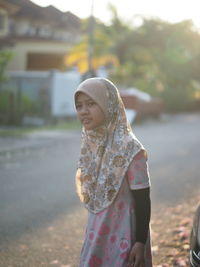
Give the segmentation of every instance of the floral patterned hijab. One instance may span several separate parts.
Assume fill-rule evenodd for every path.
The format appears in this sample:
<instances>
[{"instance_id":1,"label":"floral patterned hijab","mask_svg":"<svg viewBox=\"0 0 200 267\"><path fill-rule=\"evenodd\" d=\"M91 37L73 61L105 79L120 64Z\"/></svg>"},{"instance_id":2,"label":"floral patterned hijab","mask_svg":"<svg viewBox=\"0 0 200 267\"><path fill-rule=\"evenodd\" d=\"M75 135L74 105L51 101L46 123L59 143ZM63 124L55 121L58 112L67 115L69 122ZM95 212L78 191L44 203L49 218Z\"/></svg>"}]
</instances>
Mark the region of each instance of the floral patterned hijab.
<instances>
[{"instance_id":1,"label":"floral patterned hijab","mask_svg":"<svg viewBox=\"0 0 200 267\"><path fill-rule=\"evenodd\" d=\"M82 140L81 149L76 176L77 191L81 200L89 211L93 213L97 213L108 207L114 200L119 190L128 168L135 155L142 149L144 149L141 143L136 138L131 129L130 125L127 120L123 103L119 94L118 90L112 82L106 79L100 78L90 78L80 84L75 93L75 102L78 92L83 92L93 99L101 108L104 111L106 118L105 124L93 130L82 129Z\"/></svg>"}]
</instances>

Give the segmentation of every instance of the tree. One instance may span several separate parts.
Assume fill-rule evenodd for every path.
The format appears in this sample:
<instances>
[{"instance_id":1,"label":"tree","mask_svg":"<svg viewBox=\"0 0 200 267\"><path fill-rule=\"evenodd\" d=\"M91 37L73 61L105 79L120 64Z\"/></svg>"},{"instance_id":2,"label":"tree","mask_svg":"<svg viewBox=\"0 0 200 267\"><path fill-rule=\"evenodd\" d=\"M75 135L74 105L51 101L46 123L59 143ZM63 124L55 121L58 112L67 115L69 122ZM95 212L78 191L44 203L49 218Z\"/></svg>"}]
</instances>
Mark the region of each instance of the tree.
<instances>
[{"instance_id":1,"label":"tree","mask_svg":"<svg viewBox=\"0 0 200 267\"><path fill-rule=\"evenodd\" d=\"M127 86L135 86L143 90L148 92L152 95L162 97L165 101L166 105L169 109L180 110L186 108L193 100L194 90L193 81L200 79L199 73L200 65L199 61L200 55L200 36L199 32L195 30L191 21L185 21L174 24L152 19L148 20L145 19L140 27L130 29L127 25L127 31L123 30L124 43L128 43L128 46L123 49L123 61L119 54L120 62L121 64L112 77ZM121 44L116 38L114 42L117 48ZM112 26L116 29L116 24Z\"/></svg>"},{"instance_id":2,"label":"tree","mask_svg":"<svg viewBox=\"0 0 200 267\"><path fill-rule=\"evenodd\" d=\"M110 24L106 25L97 20L95 22L93 64L94 68L111 61L114 67L110 77L122 87L136 87L149 93L153 96L162 97L165 102L168 109L173 110L182 110L186 108L194 102L194 91L199 90L200 78L199 74L200 64L200 34L195 28L191 21L183 21L179 23L171 23L156 19L147 19L143 18L143 22L140 26L135 27L129 22L125 22L119 15L115 7L110 4L110 9L112 18ZM87 20L84 21L85 29L82 41L73 49L68 58L74 57L73 61L81 61L85 71L87 68L87 48L88 44L87 27Z\"/></svg>"},{"instance_id":3,"label":"tree","mask_svg":"<svg viewBox=\"0 0 200 267\"><path fill-rule=\"evenodd\" d=\"M5 78L5 70L8 63L12 58L13 56L12 52L5 50L0 50L0 82L4 80Z\"/></svg>"},{"instance_id":4,"label":"tree","mask_svg":"<svg viewBox=\"0 0 200 267\"><path fill-rule=\"evenodd\" d=\"M111 42L110 39L105 31L105 25L96 19L95 21L94 42L93 49L92 66L95 72L100 66L110 65L109 64L116 66L119 64L117 58L114 54L110 52L110 49L107 49L111 46ZM89 19L86 19L82 21L83 29L83 34L81 40L78 44L73 47L66 57L66 65L69 67L73 66L77 66L80 72L83 73L87 72L89 70L88 59L88 54L89 38L88 29Z\"/></svg>"}]
</instances>

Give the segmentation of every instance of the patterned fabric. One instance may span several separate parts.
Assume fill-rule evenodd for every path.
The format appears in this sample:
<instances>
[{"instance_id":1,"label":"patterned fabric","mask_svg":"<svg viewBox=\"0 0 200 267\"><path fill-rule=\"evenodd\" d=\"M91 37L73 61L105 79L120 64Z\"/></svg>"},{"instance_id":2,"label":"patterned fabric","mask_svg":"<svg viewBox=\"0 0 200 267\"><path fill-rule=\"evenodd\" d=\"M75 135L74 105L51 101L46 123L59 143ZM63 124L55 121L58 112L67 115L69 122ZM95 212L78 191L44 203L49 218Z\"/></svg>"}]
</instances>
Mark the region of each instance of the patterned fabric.
<instances>
[{"instance_id":1,"label":"patterned fabric","mask_svg":"<svg viewBox=\"0 0 200 267\"><path fill-rule=\"evenodd\" d=\"M83 82L78 88L75 94L75 99L78 92L83 92L87 94L102 107L106 106L106 110L104 110L106 117L106 121L104 125L93 130L82 130L82 142L80 156L76 176L77 191L81 200L90 212L97 213L105 209L113 202L117 195L129 165L135 155L142 149L144 149L141 143L135 137L127 120L123 103L116 87L108 80L100 78L92 78ZM104 97L104 102L106 96L107 98L106 103L101 103L100 95L98 98L99 91Z\"/></svg>"},{"instance_id":2,"label":"patterned fabric","mask_svg":"<svg viewBox=\"0 0 200 267\"><path fill-rule=\"evenodd\" d=\"M142 153L138 153L134 158L128 169L127 174L124 180L117 196L110 206L97 214L89 213L87 227L83 246L80 259L80 267L123 267L127 266L127 260L131 249L135 241L136 235L134 201L133 194L131 193L131 189L139 189L148 188L150 185L148 170L146 159ZM152 261L151 250L150 237L149 235L145 247L145 267L152 267Z\"/></svg>"},{"instance_id":3,"label":"patterned fabric","mask_svg":"<svg viewBox=\"0 0 200 267\"><path fill-rule=\"evenodd\" d=\"M132 190L142 189L150 187L150 183L148 167L147 162L147 155L145 151L141 151L134 157L134 161L130 165L127 172L128 180L131 191Z\"/></svg>"}]
</instances>

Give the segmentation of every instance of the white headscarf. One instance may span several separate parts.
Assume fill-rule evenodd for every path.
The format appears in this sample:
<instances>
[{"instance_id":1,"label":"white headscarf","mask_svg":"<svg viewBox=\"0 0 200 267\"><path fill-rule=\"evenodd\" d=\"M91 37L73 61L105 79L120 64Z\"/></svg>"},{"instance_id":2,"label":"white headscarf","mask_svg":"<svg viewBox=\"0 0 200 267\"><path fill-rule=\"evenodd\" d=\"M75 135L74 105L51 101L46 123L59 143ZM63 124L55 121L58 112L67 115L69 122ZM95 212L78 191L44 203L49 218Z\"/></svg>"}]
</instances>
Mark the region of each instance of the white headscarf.
<instances>
[{"instance_id":1,"label":"white headscarf","mask_svg":"<svg viewBox=\"0 0 200 267\"><path fill-rule=\"evenodd\" d=\"M106 119L105 124L93 130L82 129L82 140L81 149L76 176L77 191L81 200L89 211L93 213L97 213L108 207L114 200L119 190L129 165L133 159L133 158L140 150L144 149L141 143L137 139L133 133L130 125L127 120L123 103L119 94L118 90L112 82L106 79L100 78L90 78L80 84L75 93L75 102L78 92L82 92L86 94L94 100L98 104L105 114Z\"/></svg>"}]
</instances>

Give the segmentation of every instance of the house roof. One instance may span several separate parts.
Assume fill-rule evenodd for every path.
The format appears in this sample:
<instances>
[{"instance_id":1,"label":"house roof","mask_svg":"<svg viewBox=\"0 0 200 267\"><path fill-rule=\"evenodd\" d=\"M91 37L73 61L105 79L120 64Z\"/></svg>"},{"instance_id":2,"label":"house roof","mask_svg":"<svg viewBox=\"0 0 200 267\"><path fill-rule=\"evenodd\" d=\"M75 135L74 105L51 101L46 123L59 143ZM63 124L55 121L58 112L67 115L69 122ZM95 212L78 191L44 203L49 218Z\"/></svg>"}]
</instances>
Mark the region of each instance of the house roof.
<instances>
[{"instance_id":1,"label":"house roof","mask_svg":"<svg viewBox=\"0 0 200 267\"><path fill-rule=\"evenodd\" d=\"M42 8L42 12L43 16L46 21L50 21L57 26L66 28L71 27L80 27L80 19L76 16L70 12L62 12L53 6L52 7L51 5L44 8Z\"/></svg>"},{"instance_id":2,"label":"house roof","mask_svg":"<svg viewBox=\"0 0 200 267\"><path fill-rule=\"evenodd\" d=\"M38 22L39 23L47 23L53 26L61 28L80 28L80 18L70 12L63 12L53 6L41 7L28 0L7 0L5 1L9 4L15 5L17 8L16 12L13 15L14 17L19 19L22 18L27 18Z\"/></svg>"},{"instance_id":3,"label":"house roof","mask_svg":"<svg viewBox=\"0 0 200 267\"><path fill-rule=\"evenodd\" d=\"M13 4L8 2L5 0L0 0L0 8L2 8L7 11L8 14L11 15L17 12L19 8L19 7Z\"/></svg>"}]
</instances>

